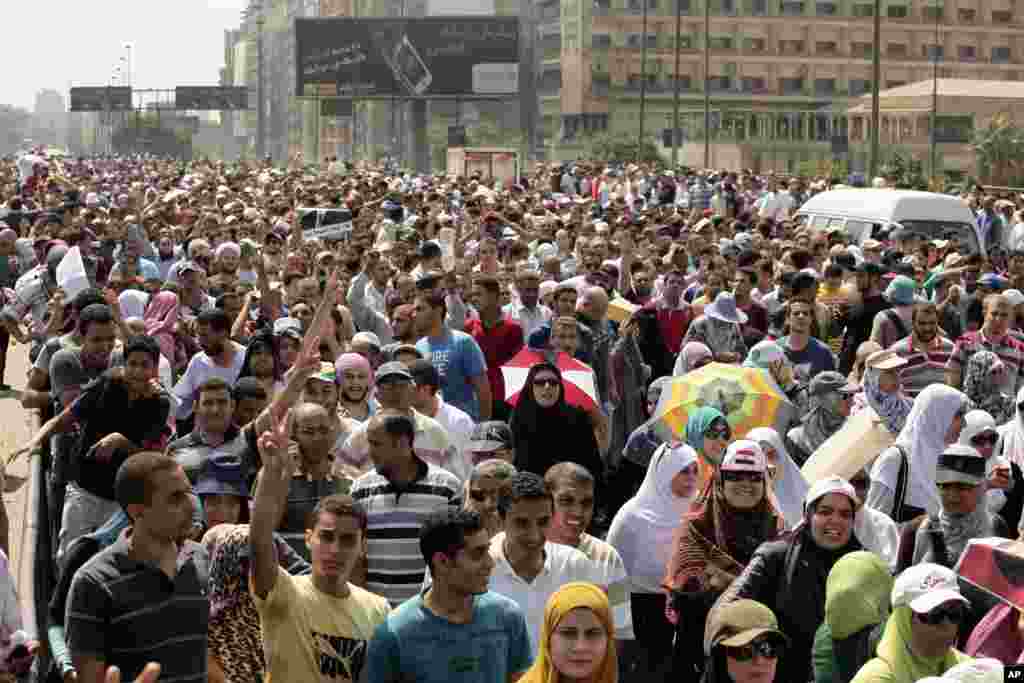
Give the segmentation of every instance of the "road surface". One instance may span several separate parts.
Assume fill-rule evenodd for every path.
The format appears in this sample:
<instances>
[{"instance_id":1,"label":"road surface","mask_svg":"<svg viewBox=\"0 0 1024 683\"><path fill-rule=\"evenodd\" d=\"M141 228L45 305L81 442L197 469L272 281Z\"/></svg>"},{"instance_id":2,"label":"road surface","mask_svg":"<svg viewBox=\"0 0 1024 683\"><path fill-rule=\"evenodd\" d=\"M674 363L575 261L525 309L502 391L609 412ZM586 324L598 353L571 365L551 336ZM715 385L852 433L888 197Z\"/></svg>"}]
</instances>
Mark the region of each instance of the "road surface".
<instances>
[{"instance_id":1,"label":"road surface","mask_svg":"<svg viewBox=\"0 0 1024 683\"><path fill-rule=\"evenodd\" d=\"M12 566L24 615L27 602L33 599L28 588L33 569L30 552L24 552L31 542L27 537L30 528L24 523L32 518L27 509L29 494L27 478L29 473L29 462L27 458L21 458L6 469L6 489L3 494L9 522L9 543ZM12 339L7 358L5 381L14 388L13 392L0 393L0 457L4 462L11 451L31 438L37 419L35 413L23 409L20 403L20 392L25 386L30 365L28 358L28 346L16 344ZM35 624L25 624L24 628L31 633L35 631Z\"/></svg>"}]
</instances>

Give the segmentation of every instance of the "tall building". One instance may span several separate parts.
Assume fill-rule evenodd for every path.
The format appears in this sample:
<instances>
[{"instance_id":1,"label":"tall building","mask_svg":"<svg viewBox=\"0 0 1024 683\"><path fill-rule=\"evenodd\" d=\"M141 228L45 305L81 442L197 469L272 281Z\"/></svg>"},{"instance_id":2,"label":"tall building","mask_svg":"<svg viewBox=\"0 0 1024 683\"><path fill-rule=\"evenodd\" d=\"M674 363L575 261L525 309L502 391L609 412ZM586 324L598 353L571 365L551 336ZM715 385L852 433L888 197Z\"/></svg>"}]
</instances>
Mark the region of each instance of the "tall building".
<instances>
[{"instance_id":1,"label":"tall building","mask_svg":"<svg viewBox=\"0 0 1024 683\"><path fill-rule=\"evenodd\" d=\"M63 147L67 144L68 114L66 110L64 96L52 89L43 89L37 93L35 100L32 137L36 143Z\"/></svg>"},{"instance_id":2,"label":"tall building","mask_svg":"<svg viewBox=\"0 0 1024 683\"><path fill-rule=\"evenodd\" d=\"M584 138L591 132L638 134L643 90L645 136L659 142L671 135L675 86L680 90L682 162L698 166L703 160L704 50L708 47L711 108L712 166L730 165L741 156L764 168L795 168L799 163L832 156L832 139L847 136L845 111L872 89L873 18L874 0L538 0L538 46L541 68L538 80L545 137L557 158L573 158L585 147ZM1004 81L1024 80L1024 12L1015 12L1013 0L881 0L881 89L932 79L936 58L939 77ZM851 163L862 163L867 150L850 147ZM704 32L706 1L711 32ZM645 1L647 30L643 30Z\"/></svg>"}]
</instances>

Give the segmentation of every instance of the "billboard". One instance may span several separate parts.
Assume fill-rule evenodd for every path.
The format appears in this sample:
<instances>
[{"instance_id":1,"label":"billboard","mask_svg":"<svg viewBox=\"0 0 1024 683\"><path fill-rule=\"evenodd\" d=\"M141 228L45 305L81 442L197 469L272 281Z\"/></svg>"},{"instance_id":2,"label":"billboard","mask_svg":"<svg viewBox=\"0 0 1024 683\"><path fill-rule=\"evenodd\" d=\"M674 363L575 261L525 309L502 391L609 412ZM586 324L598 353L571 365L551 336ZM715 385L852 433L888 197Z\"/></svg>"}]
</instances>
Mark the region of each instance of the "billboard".
<instances>
[{"instance_id":1,"label":"billboard","mask_svg":"<svg viewBox=\"0 0 1024 683\"><path fill-rule=\"evenodd\" d=\"M248 88L243 86L177 86L175 90L175 108L181 110L240 110L249 108L249 99Z\"/></svg>"},{"instance_id":2,"label":"billboard","mask_svg":"<svg viewBox=\"0 0 1024 683\"><path fill-rule=\"evenodd\" d=\"M133 109L132 100L132 88L125 86L119 87L72 87L70 91L70 112L119 111L129 111Z\"/></svg>"},{"instance_id":3,"label":"billboard","mask_svg":"<svg viewBox=\"0 0 1024 683\"><path fill-rule=\"evenodd\" d=\"M411 19L359 19L343 18L295 19L297 91L301 97L410 98L499 98L517 95L519 88L519 19L514 17L430 17Z\"/></svg>"}]
</instances>

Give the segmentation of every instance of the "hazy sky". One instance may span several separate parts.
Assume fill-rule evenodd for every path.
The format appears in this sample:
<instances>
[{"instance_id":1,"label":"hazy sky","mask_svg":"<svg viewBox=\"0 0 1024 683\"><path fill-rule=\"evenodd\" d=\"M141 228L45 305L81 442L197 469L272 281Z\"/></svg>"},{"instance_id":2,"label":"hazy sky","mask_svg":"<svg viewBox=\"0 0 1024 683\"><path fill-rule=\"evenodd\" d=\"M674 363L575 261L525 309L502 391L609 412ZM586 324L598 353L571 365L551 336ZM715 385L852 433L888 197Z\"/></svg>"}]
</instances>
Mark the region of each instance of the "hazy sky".
<instances>
[{"instance_id":1,"label":"hazy sky","mask_svg":"<svg viewBox=\"0 0 1024 683\"><path fill-rule=\"evenodd\" d=\"M43 88L54 88L66 96L69 86L100 86L109 84L112 72L125 52L123 44L132 43L132 86L139 88L173 88L177 85L212 85L218 82L220 68L223 64L223 30L238 27L241 9L250 3L244 0L35 0L0 0L3 4L4 38L0 42L0 64L4 64L4 75L0 83L0 103L33 109L36 92Z\"/></svg>"}]
</instances>

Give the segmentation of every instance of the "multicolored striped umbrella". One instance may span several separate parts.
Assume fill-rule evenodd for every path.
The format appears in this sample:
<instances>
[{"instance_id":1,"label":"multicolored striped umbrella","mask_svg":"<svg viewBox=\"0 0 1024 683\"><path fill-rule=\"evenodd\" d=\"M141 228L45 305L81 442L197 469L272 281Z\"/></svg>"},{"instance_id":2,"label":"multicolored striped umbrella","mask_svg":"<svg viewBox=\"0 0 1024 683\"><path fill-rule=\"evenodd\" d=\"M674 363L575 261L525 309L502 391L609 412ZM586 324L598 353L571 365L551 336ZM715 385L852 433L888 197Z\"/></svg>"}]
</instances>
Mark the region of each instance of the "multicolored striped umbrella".
<instances>
[{"instance_id":1,"label":"multicolored striped umbrella","mask_svg":"<svg viewBox=\"0 0 1024 683\"><path fill-rule=\"evenodd\" d=\"M654 431L665 440L685 440L686 427L690 412L704 406L717 407L726 417L732 430L732 439L742 438L752 429L760 427L772 427L783 437L796 416L796 408L785 396L768 372L761 369L714 362L675 378L665 385L651 421Z\"/></svg>"}]
</instances>

